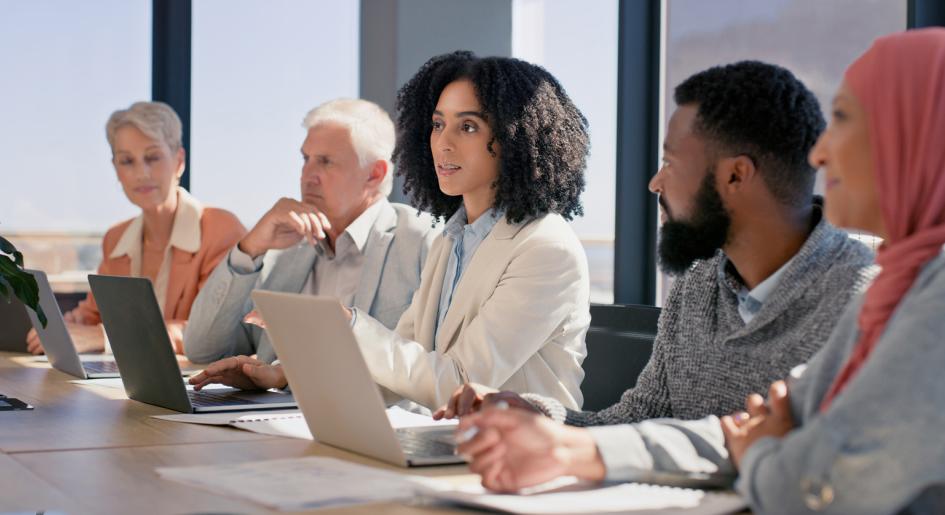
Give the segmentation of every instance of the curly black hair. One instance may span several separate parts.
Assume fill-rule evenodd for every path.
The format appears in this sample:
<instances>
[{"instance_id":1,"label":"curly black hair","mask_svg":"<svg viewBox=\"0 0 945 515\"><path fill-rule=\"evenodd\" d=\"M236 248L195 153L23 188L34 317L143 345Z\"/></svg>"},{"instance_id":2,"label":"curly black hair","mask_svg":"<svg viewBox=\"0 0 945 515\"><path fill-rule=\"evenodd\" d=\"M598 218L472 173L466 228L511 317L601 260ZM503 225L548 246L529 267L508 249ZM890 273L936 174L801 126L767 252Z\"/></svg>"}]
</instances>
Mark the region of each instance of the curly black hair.
<instances>
[{"instance_id":1,"label":"curly black hair","mask_svg":"<svg viewBox=\"0 0 945 515\"><path fill-rule=\"evenodd\" d=\"M711 68L690 77L676 87L674 97L677 105L698 104L695 131L709 140L710 150L714 144L716 151L749 156L754 162L775 199L787 206L802 206L811 202L816 170L808 162L808 154L826 125L817 98L791 72L782 67L757 61L742 61L735 63Z\"/></svg>"},{"instance_id":2,"label":"curly black hair","mask_svg":"<svg viewBox=\"0 0 945 515\"><path fill-rule=\"evenodd\" d=\"M587 120L569 98L557 80L543 68L517 59L498 57L480 58L467 50L432 57L400 90L397 96L397 143L392 157L398 175L404 177L404 190L412 199L415 206L441 218L447 218L459 208L463 198L444 194L439 187L430 145L433 112L443 89L455 80L468 79L473 83L480 104L493 133L493 140L488 143L487 150L494 155L492 143L499 142L501 151L494 208L504 211L509 222L516 223L546 213L558 213L568 220L584 213L579 197L585 186L584 172L589 148Z\"/></svg>"}]
</instances>

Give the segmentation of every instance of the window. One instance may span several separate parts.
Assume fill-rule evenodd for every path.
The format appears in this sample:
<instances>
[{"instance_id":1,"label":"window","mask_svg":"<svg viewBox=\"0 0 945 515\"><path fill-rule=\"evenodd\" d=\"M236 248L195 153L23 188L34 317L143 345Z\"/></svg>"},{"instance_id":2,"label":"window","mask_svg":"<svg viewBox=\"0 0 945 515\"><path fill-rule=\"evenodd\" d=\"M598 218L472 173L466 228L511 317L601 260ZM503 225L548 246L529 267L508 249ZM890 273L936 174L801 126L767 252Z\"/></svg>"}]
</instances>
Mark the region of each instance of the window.
<instances>
[{"instance_id":1,"label":"window","mask_svg":"<svg viewBox=\"0 0 945 515\"><path fill-rule=\"evenodd\" d=\"M747 59L756 59L780 65L792 71L818 98L826 117L834 93L847 66L868 47L877 36L906 29L907 2L903 0L845 0L826 2L819 0L770 0L763 2L748 0L665 0L664 5L664 110L661 122L661 131L675 107L672 98L673 88L690 75L712 66ZM659 273L657 299L660 304L668 292L669 278Z\"/></svg>"},{"instance_id":2,"label":"window","mask_svg":"<svg viewBox=\"0 0 945 515\"><path fill-rule=\"evenodd\" d=\"M104 129L110 113L135 101L151 98L151 1L107 0L92 2L47 0L39 2L5 2L0 22L0 66L6 79L0 82L0 113L4 113L0 133L4 150L0 155L3 197L0 201L0 231L24 252L27 266L46 269L57 291L87 290L84 273L96 268L101 258L100 237L111 225L135 215L137 209L127 201L116 178Z\"/></svg>"},{"instance_id":3,"label":"window","mask_svg":"<svg viewBox=\"0 0 945 515\"><path fill-rule=\"evenodd\" d=\"M587 186L582 198L585 214L573 221L572 226L581 240L587 253L591 277L591 302L613 303L616 141L617 69L617 0L596 0L592 2L574 2L570 0L513 0L513 56L543 66L559 80L573 101L588 119L591 145L586 178Z\"/></svg>"},{"instance_id":4,"label":"window","mask_svg":"<svg viewBox=\"0 0 945 515\"><path fill-rule=\"evenodd\" d=\"M306 134L301 124L305 114L313 107L336 97L357 97L359 88L359 2L290 0L275 4L256 0L195 0L193 4L191 150L191 192L205 204L230 210L249 228L281 197L299 197L299 181L302 163L300 148Z\"/></svg>"}]
</instances>

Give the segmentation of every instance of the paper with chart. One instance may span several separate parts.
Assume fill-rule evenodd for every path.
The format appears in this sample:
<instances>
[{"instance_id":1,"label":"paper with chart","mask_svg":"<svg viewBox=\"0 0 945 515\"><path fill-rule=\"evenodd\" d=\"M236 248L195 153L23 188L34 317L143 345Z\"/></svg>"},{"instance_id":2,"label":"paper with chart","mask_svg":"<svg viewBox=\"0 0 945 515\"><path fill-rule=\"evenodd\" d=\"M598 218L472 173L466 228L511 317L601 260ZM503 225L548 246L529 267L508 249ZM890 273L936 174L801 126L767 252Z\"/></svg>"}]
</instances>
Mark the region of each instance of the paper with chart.
<instances>
[{"instance_id":1,"label":"paper with chart","mask_svg":"<svg viewBox=\"0 0 945 515\"><path fill-rule=\"evenodd\" d=\"M315 457L296 458L250 462L238 464L186 467L158 468L157 473L163 478L202 488L223 495L232 495L283 511L301 511L327 507L410 499L415 496L419 487L405 475L355 464L331 458Z\"/></svg>"}]
</instances>

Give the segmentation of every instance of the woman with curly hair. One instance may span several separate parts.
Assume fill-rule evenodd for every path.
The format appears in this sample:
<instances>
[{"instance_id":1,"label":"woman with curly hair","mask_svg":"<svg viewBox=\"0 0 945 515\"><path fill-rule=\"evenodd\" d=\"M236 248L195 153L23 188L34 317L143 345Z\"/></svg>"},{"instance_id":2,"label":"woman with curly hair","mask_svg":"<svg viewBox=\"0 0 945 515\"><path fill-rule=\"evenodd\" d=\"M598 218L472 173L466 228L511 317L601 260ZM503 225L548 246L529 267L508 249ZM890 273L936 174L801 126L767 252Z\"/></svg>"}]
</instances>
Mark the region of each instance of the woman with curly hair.
<instances>
[{"instance_id":1,"label":"woman with curly hair","mask_svg":"<svg viewBox=\"0 0 945 515\"><path fill-rule=\"evenodd\" d=\"M538 389L570 406L581 406L582 362L586 354L584 336L590 323L588 270L584 250L566 220L581 212L580 200L589 145L586 120L554 77L539 67L513 58L479 58L469 52L455 52L430 59L398 93L398 143L392 159L415 206L447 221L442 234L434 242L412 302L393 332L363 312L353 313L353 329L374 379L388 391L388 401L405 398L432 409L444 404L455 389L467 382L524 392Z\"/></svg>"},{"instance_id":2,"label":"woman with curly hair","mask_svg":"<svg viewBox=\"0 0 945 515\"><path fill-rule=\"evenodd\" d=\"M566 220L582 213L580 200L589 145L586 120L554 77L539 67L513 58L480 58L467 51L432 57L398 93L398 132L393 161L415 206L447 221L425 261L418 290L393 331L361 310L350 310L353 330L370 371L390 404L406 399L431 409L442 405L466 382L520 392L539 392L575 409L581 407L582 362L587 352L583 339L590 323L588 266L582 246ZM285 387L286 381L280 366L250 364L212 379L236 386Z\"/></svg>"}]
</instances>

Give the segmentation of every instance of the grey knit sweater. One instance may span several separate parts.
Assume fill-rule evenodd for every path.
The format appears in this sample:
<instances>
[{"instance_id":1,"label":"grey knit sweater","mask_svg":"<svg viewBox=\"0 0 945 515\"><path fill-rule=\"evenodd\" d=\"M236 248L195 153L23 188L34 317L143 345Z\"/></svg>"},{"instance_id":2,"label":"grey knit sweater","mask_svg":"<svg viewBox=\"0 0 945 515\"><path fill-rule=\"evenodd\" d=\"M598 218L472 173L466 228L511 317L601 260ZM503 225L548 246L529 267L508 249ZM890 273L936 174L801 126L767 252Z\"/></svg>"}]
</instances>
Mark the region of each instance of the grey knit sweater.
<instances>
[{"instance_id":1,"label":"grey knit sweater","mask_svg":"<svg viewBox=\"0 0 945 515\"><path fill-rule=\"evenodd\" d=\"M766 392L771 382L784 378L793 367L807 361L827 340L849 299L866 285L871 275L872 251L825 221L820 220L760 310L747 325L739 314L736 293L740 281L728 259L720 252L714 258L697 262L675 282L660 317L652 355L633 389L627 390L617 404L597 412L567 410L554 400L530 394L524 396L553 419L573 425L584 426L631 423L654 418L698 419L710 415L724 415L743 409L746 396L753 392Z\"/></svg>"}]
</instances>

